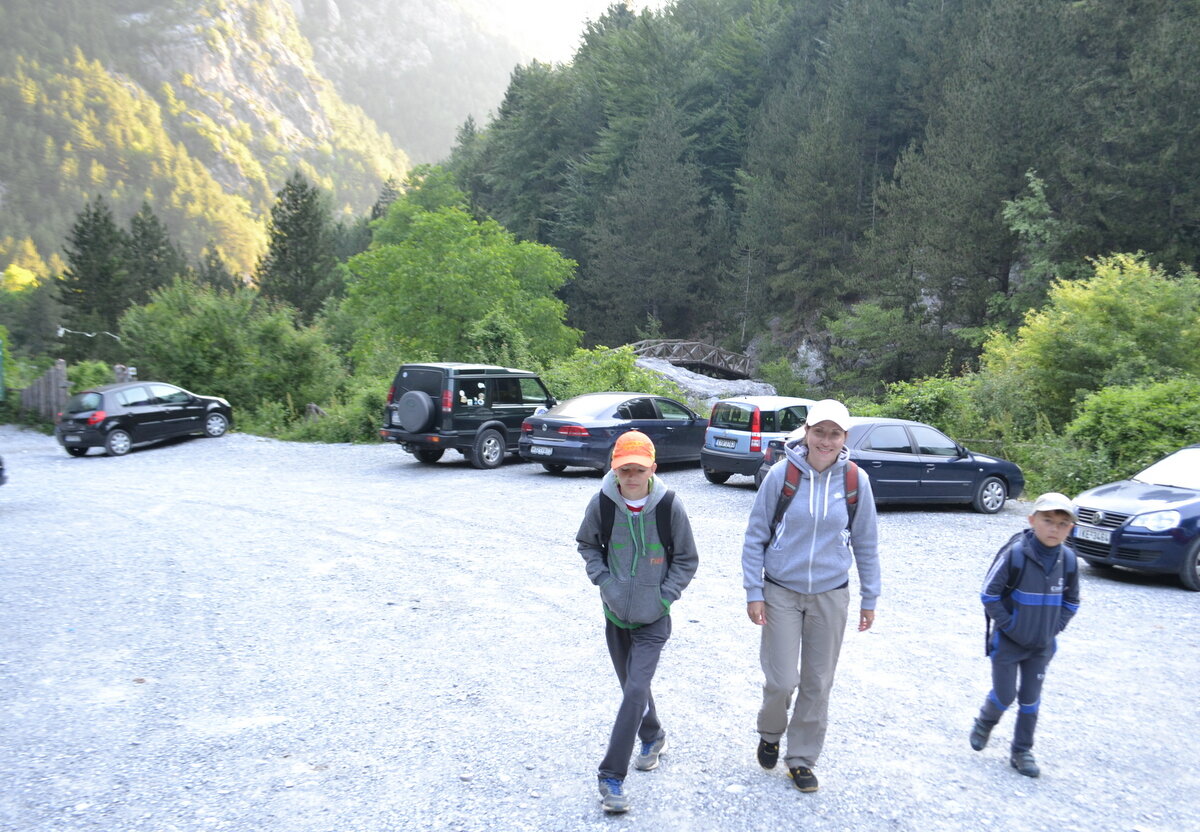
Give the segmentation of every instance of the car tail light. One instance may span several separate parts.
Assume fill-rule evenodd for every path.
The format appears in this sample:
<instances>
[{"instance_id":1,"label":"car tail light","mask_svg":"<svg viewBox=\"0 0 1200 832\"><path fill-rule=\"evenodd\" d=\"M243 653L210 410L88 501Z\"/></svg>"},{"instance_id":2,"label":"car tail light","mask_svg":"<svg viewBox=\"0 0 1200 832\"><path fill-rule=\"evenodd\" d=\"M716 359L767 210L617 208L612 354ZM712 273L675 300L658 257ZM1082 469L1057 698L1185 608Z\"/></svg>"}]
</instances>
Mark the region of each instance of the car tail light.
<instances>
[{"instance_id":1,"label":"car tail light","mask_svg":"<svg viewBox=\"0 0 1200 832\"><path fill-rule=\"evenodd\" d=\"M533 430L533 425L527 420L522 421L521 429L522 433L531 433Z\"/></svg>"},{"instance_id":2,"label":"car tail light","mask_svg":"<svg viewBox=\"0 0 1200 832\"><path fill-rule=\"evenodd\" d=\"M444 389L442 393L441 402L441 408L443 412L448 413L452 412L453 408L453 396L450 389Z\"/></svg>"},{"instance_id":3,"label":"car tail light","mask_svg":"<svg viewBox=\"0 0 1200 832\"><path fill-rule=\"evenodd\" d=\"M557 433L565 436L582 437L590 436L589 430L585 427L576 425L568 425L558 428Z\"/></svg>"},{"instance_id":4,"label":"car tail light","mask_svg":"<svg viewBox=\"0 0 1200 832\"><path fill-rule=\"evenodd\" d=\"M750 429L751 433L749 450L752 452L762 452L761 413L760 408L756 407L752 410Z\"/></svg>"},{"instance_id":5,"label":"car tail light","mask_svg":"<svg viewBox=\"0 0 1200 832\"><path fill-rule=\"evenodd\" d=\"M395 386L394 383L389 389L387 396L387 403L394 403Z\"/></svg>"},{"instance_id":6,"label":"car tail light","mask_svg":"<svg viewBox=\"0 0 1200 832\"><path fill-rule=\"evenodd\" d=\"M86 419L88 425L96 425L104 421L107 416L106 412L102 410L96 410L88 416L87 421Z\"/></svg>"}]
</instances>

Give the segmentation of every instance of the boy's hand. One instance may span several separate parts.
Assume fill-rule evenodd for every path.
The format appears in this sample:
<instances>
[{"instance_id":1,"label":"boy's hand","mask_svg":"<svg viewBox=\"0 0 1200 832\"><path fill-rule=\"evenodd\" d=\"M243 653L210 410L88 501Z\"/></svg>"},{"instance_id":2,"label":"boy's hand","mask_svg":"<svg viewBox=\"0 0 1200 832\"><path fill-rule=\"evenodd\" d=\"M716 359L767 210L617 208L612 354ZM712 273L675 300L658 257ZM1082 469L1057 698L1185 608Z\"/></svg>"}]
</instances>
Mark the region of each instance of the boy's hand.
<instances>
[{"instance_id":1,"label":"boy's hand","mask_svg":"<svg viewBox=\"0 0 1200 832\"><path fill-rule=\"evenodd\" d=\"M874 621L875 615L875 610L860 609L860 618L858 627L858 631L862 632L870 629Z\"/></svg>"},{"instance_id":2,"label":"boy's hand","mask_svg":"<svg viewBox=\"0 0 1200 832\"><path fill-rule=\"evenodd\" d=\"M765 624L765 603L762 601L753 601L747 603L747 612L750 619L754 624L761 626Z\"/></svg>"}]
</instances>

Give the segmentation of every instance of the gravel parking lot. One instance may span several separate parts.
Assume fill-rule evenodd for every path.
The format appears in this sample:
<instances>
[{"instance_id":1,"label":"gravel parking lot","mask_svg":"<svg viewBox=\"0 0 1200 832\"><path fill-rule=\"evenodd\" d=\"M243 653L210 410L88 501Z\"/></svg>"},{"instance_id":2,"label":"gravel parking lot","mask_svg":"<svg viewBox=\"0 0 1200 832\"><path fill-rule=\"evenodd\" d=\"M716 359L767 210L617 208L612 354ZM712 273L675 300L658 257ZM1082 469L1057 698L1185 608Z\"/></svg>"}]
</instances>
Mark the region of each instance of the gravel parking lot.
<instances>
[{"instance_id":1,"label":"gravel parking lot","mask_svg":"<svg viewBox=\"0 0 1200 832\"><path fill-rule=\"evenodd\" d=\"M754 761L759 683L756 629L745 616L740 574L740 538L754 491L747 477L714 487L693 467L660 472L690 510L703 558L699 574L674 611L674 634L660 666L654 693L672 742L659 770L629 773L630 814L611 818L600 812L594 774L619 696L602 638L603 616L573 545L574 530L599 477L583 470L554 477L527 463L477 472L456 454L430 467L389 445L298 445L242 435L180 441L115 457L70 458L47 435L0 425L0 447L11 481L0 490L0 828L7 830L370 832L389 830L1024 830L1194 830L1200 828L1200 747L1195 739L1200 597L1163 578L1099 574L1081 564L1083 604L1048 672L1036 751L1044 776L1029 781L1007 767L1010 714L982 754L970 751L966 732L989 683L978 591L991 555L1023 522L1029 503L1012 502L996 517L959 510L886 510L880 515L884 587L874 630L846 634L817 794L796 793L782 768L764 773Z\"/></svg>"}]
</instances>

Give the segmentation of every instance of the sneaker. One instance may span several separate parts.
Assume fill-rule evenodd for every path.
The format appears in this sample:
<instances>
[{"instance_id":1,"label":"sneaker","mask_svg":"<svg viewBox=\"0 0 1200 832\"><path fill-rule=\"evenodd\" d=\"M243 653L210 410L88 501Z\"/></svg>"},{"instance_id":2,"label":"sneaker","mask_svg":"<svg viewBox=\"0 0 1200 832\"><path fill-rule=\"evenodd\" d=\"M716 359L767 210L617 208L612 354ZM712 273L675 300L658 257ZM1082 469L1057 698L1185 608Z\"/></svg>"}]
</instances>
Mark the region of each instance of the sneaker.
<instances>
[{"instance_id":1,"label":"sneaker","mask_svg":"<svg viewBox=\"0 0 1200 832\"><path fill-rule=\"evenodd\" d=\"M973 726L970 732L969 739L971 747L976 751L980 751L984 749L988 743L993 726L989 726L982 723L980 719L976 718Z\"/></svg>"},{"instance_id":2,"label":"sneaker","mask_svg":"<svg viewBox=\"0 0 1200 832\"><path fill-rule=\"evenodd\" d=\"M660 757L667 749L666 734L653 742L642 742L641 751L635 759L634 764L635 768L641 771L649 771L658 767Z\"/></svg>"},{"instance_id":3,"label":"sneaker","mask_svg":"<svg viewBox=\"0 0 1200 832\"><path fill-rule=\"evenodd\" d=\"M1010 762L1011 766L1021 774L1028 777L1037 778L1040 774L1040 770L1030 750L1013 751L1011 755Z\"/></svg>"},{"instance_id":4,"label":"sneaker","mask_svg":"<svg viewBox=\"0 0 1200 832\"><path fill-rule=\"evenodd\" d=\"M605 812L612 813L623 813L629 810L630 804L628 797L623 793L623 781L613 778L599 778L599 790L602 800L602 807Z\"/></svg>"},{"instance_id":5,"label":"sneaker","mask_svg":"<svg viewBox=\"0 0 1200 832\"><path fill-rule=\"evenodd\" d=\"M774 768L779 760L779 742L771 743L761 738L757 750L757 759L762 768L769 770Z\"/></svg>"},{"instance_id":6,"label":"sneaker","mask_svg":"<svg viewBox=\"0 0 1200 832\"><path fill-rule=\"evenodd\" d=\"M819 787L818 781L811 768L800 766L789 768L789 773L797 789L802 792L808 793L817 791Z\"/></svg>"}]
</instances>

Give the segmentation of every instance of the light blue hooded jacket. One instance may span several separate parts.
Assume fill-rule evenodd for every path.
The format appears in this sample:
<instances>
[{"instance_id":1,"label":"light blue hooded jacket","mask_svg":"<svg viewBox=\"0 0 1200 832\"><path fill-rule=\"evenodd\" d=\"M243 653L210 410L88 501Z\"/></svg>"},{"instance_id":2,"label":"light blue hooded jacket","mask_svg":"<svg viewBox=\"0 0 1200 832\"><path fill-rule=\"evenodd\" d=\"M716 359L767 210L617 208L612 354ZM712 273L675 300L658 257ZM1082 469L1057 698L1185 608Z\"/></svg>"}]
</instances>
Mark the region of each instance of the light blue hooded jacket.
<instances>
[{"instance_id":1,"label":"light blue hooded jacket","mask_svg":"<svg viewBox=\"0 0 1200 832\"><path fill-rule=\"evenodd\" d=\"M770 526L785 480L787 463L782 459L771 468L757 493L745 532L742 559L747 602L762 601L765 579L801 594L818 594L838 588L848 581L851 561L857 565L862 609L873 610L882 585L877 547L876 513L869 476L860 468L858 475L858 501L853 525L847 530L849 516L844 492L848 452L845 448L832 466L820 473L807 464L807 447L798 439L785 444L786 458L798 467L802 475L795 495L771 538Z\"/></svg>"}]
</instances>

